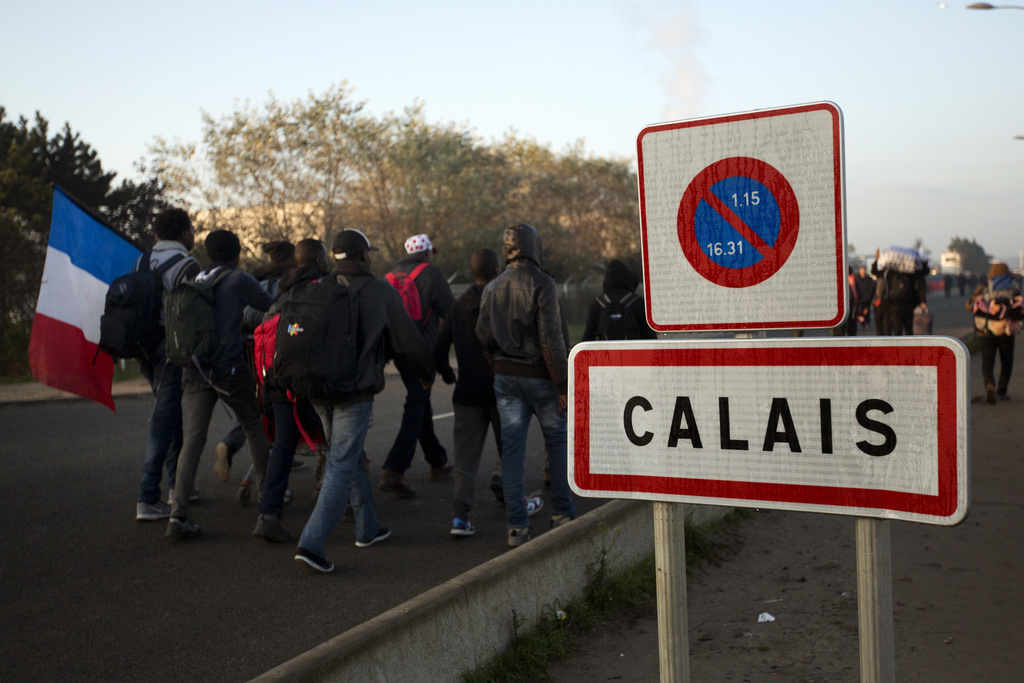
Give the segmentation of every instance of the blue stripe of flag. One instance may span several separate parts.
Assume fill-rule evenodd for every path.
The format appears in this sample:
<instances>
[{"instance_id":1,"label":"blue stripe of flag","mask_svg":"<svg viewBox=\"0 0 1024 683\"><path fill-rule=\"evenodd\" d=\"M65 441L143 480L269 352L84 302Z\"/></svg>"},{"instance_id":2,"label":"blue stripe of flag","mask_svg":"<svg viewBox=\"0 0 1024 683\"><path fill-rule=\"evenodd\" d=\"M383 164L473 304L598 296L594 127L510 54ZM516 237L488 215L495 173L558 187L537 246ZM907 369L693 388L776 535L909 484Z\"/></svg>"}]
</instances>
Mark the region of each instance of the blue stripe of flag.
<instances>
[{"instance_id":1,"label":"blue stripe of flag","mask_svg":"<svg viewBox=\"0 0 1024 683\"><path fill-rule=\"evenodd\" d=\"M60 188L54 186L53 206L49 239L49 246L67 254L74 265L108 284L114 279L130 271L141 253L136 247L96 220L76 205Z\"/></svg>"}]
</instances>

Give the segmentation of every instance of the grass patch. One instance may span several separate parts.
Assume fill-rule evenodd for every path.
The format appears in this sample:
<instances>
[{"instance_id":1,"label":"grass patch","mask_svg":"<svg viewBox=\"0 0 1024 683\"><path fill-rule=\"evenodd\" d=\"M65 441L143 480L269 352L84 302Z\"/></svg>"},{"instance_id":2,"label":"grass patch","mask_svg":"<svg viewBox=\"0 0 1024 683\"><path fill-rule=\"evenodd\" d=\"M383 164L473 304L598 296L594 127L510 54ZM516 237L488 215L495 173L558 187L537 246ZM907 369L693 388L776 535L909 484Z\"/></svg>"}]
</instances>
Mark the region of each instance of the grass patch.
<instances>
[{"instance_id":1,"label":"grass patch","mask_svg":"<svg viewBox=\"0 0 1024 683\"><path fill-rule=\"evenodd\" d=\"M509 649L478 669L463 674L463 683L500 683L535 680L544 677L547 663L569 654L574 635L621 614L648 604L656 594L656 568L653 554L632 567L614 574L608 574L605 560L607 551L603 550L600 559L591 569L592 577L582 597L565 605L554 605L536 628L519 633L523 622L516 618L516 637ZM716 534L725 528L751 516L751 510L737 509L720 519L698 525L687 514L685 524L687 573L701 562L715 558L722 543L716 539Z\"/></svg>"}]
</instances>

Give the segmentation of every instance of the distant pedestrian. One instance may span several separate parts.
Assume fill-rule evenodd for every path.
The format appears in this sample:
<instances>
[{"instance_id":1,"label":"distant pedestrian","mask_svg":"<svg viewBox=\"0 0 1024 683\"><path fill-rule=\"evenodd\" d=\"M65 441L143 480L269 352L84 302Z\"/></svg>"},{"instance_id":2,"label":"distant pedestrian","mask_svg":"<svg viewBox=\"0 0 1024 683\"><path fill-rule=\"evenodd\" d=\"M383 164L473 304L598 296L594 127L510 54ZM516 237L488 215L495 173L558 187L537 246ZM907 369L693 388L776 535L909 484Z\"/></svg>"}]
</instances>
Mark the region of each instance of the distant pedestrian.
<instances>
[{"instance_id":1,"label":"distant pedestrian","mask_svg":"<svg viewBox=\"0 0 1024 683\"><path fill-rule=\"evenodd\" d=\"M200 264L188 254L195 244L194 228L186 211L180 209L169 209L157 215L152 226L158 240L150 252L149 270L155 270L172 258L180 258L162 274L163 293L159 312L160 326L160 341L149 357L140 361L140 369L152 388L155 397L149 423L149 431L137 504L136 520L147 521L167 519L171 512L170 504L163 502L160 489L162 471L166 468L168 493L174 488L178 458L183 443L182 384L182 368L168 361L165 353L166 341L163 332L164 317L163 304L169 291L186 280L195 278L200 271ZM189 495L197 495L190 487Z\"/></svg>"},{"instance_id":2,"label":"distant pedestrian","mask_svg":"<svg viewBox=\"0 0 1024 683\"><path fill-rule=\"evenodd\" d=\"M455 536L471 536L476 532L470 520L477 472L488 431L493 431L497 454L489 486L500 502L504 502L501 472L501 426L494 391L494 378L475 331L480 309L481 296L485 286L500 273L498 255L490 249L479 249L471 256L471 268L475 281L446 314L435 351L435 366L446 384L455 384L452 400L454 413L453 439L454 449L454 495L452 523L450 533ZM457 378L449 362L449 350L454 343L458 368Z\"/></svg>"},{"instance_id":3,"label":"distant pedestrian","mask_svg":"<svg viewBox=\"0 0 1024 683\"><path fill-rule=\"evenodd\" d=\"M567 478L567 386L568 380L567 343L554 280L545 273L542 241L536 229L526 224L517 224L505 229L503 246L507 268L484 288L476 333L491 360L495 378L495 392L502 428L502 472L508 531L508 547L517 547L532 539L528 503L524 494L524 466L527 434L532 414L538 418L550 461L553 513L551 527L560 526L575 518L575 510Z\"/></svg>"},{"instance_id":4,"label":"distant pedestrian","mask_svg":"<svg viewBox=\"0 0 1024 683\"><path fill-rule=\"evenodd\" d=\"M997 400L1009 400L1008 386L1013 366L1015 335L1019 332L1024 316L1024 304L1019 287L1013 278L1006 263L995 262L990 268L986 285L978 286L965 306L974 314L974 321L982 356L982 372L986 387L986 401L993 405ZM1000 373L997 384L994 370L997 353L1000 361Z\"/></svg>"},{"instance_id":5,"label":"distant pedestrian","mask_svg":"<svg viewBox=\"0 0 1024 683\"><path fill-rule=\"evenodd\" d=\"M921 253L916 250L899 247L891 247L882 252L876 252L876 262L883 268L882 276L885 280L887 311L887 334L897 336L913 334L913 321L915 308L920 306L923 311L927 311L927 287L926 276L928 272L927 262L922 259Z\"/></svg>"},{"instance_id":6,"label":"distant pedestrian","mask_svg":"<svg viewBox=\"0 0 1024 683\"><path fill-rule=\"evenodd\" d=\"M412 463L418 441L430 466L429 477L433 482L449 475L454 467L448 462L447 453L435 434L429 384L423 386L415 372L406 372L399 368L401 378L407 390L401 424L384 465L384 473L379 484L379 489L406 498L414 496L416 492L405 479L405 473ZM434 350L440 333L440 320L455 302L447 280L440 268L431 263L436 250L427 235L421 234L408 238L404 244L408 257L399 262L388 276L388 280L400 290L408 312L428 347Z\"/></svg>"},{"instance_id":7,"label":"distant pedestrian","mask_svg":"<svg viewBox=\"0 0 1024 683\"><path fill-rule=\"evenodd\" d=\"M967 278L965 274L961 271L957 277L957 283L959 296L961 297L965 296L965 289L967 282Z\"/></svg>"},{"instance_id":8,"label":"distant pedestrian","mask_svg":"<svg viewBox=\"0 0 1024 683\"><path fill-rule=\"evenodd\" d=\"M856 318L858 325L862 328L867 328L870 322L874 296L876 286L875 279L867 271L866 266L862 265L858 269L855 288L858 296L858 302L856 314Z\"/></svg>"},{"instance_id":9,"label":"distant pedestrian","mask_svg":"<svg viewBox=\"0 0 1024 683\"><path fill-rule=\"evenodd\" d=\"M185 370L184 391L189 410L189 416L184 445L177 467L177 477L171 513L166 535L174 539L188 539L200 536L200 529L189 517L189 493L192 488L214 410L218 401L222 401L231 408L246 434L255 470L254 483L258 493L262 492L269 453L268 441L263 429L260 408L254 392L255 382L245 353L242 335L242 317L246 305L264 311L272 304L272 299L253 277L237 269L240 252L240 241L234 233L226 230L213 230L204 241L211 263L195 279L199 282L211 282L213 287L213 318L216 324L217 349L214 359L208 365L194 364Z\"/></svg>"},{"instance_id":10,"label":"distant pedestrian","mask_svg":"<svg viewBox=\"0 0 1024 683\"><path fill-rule=\"evenodd\" d=\"M641 339L655 339L657 336L647 323L644 301L635 291L641 279L621 260L614 259L607 266L602 287L602 293L590 306L581 341Z\"/></svg>"},{"instance_id":11,"label":"distant pedestrian","mask_svg":"<svg viewBox=\"0 0 1024 683\"><path fill-rule=\"evenodd\" d=\"M943 277L944 296L948 299L951 295L953 283L953 276L947 273Z\"/></svg>"},{"instance_id":12,"label":"distant pedestrian","mask_svg":"<svg viewBox=\"0 0 1024 683\"><path fill-rule=\"evenodd\" d=\"M356 291L358 299L358 374L354 383L359 389L337 402L315 404L329 445L326 470L314 509L300 537L295 560L323 573L333 572L334 564L326 558L325 541L351 502L355 520L357 548L369 547L390 537L390 530L378 521L371 483L365 466L364 444L372 413L373 397L385 387L384 368L387 358L392 358L423 386L428 386L434 374L433 360L429 349L405 310L401 297L390 285L374 277L370 269L374 248L360 230L346 229L337 234L333 244L336 266L331 275L340 284Z\"/></svg>"}]
</instances>

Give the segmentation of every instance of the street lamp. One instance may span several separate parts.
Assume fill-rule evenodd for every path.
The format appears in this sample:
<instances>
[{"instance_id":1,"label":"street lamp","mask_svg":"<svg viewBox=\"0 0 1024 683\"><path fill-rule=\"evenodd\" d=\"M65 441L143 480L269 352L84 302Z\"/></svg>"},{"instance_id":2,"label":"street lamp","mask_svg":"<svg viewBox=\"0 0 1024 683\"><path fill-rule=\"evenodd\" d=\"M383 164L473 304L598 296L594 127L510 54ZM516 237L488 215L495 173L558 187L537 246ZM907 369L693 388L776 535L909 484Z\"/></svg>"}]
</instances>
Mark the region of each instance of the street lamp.
<instances>
[{"instance_id":1,"label":"street lamp","mask_svg":"<svg viewBox=\"0 0 1024 683\"><path fill-rule=\"evenodd\" d=\"M1024 6L1012 5L993 5L989 3L975 3L965 7L968 9L989 10L996 9L1020 9L1024 10Z\"/></svg>"}]
</instances>

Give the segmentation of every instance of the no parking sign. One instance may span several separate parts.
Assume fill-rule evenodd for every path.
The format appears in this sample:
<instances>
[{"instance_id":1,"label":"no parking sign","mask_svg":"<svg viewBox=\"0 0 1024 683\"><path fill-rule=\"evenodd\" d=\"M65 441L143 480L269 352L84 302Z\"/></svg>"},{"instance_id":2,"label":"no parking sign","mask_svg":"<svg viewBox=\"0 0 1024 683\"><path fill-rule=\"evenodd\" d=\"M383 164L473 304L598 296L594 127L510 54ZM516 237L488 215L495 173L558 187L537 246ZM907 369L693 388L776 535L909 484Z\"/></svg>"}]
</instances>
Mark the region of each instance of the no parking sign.
<instances>
[{"instance_id":1,"label":"no parking sign","mask_svg":"<svg viewBox=\"0 0 1024 683\"><path fill-rule=\"evenodd\" d=\"M835 104L826 102L650 126L638 135L639 189L646 298L649 323L659 331L834 327L846 314L846 281L841 112Z\"/></svg>"}]
</instances>

